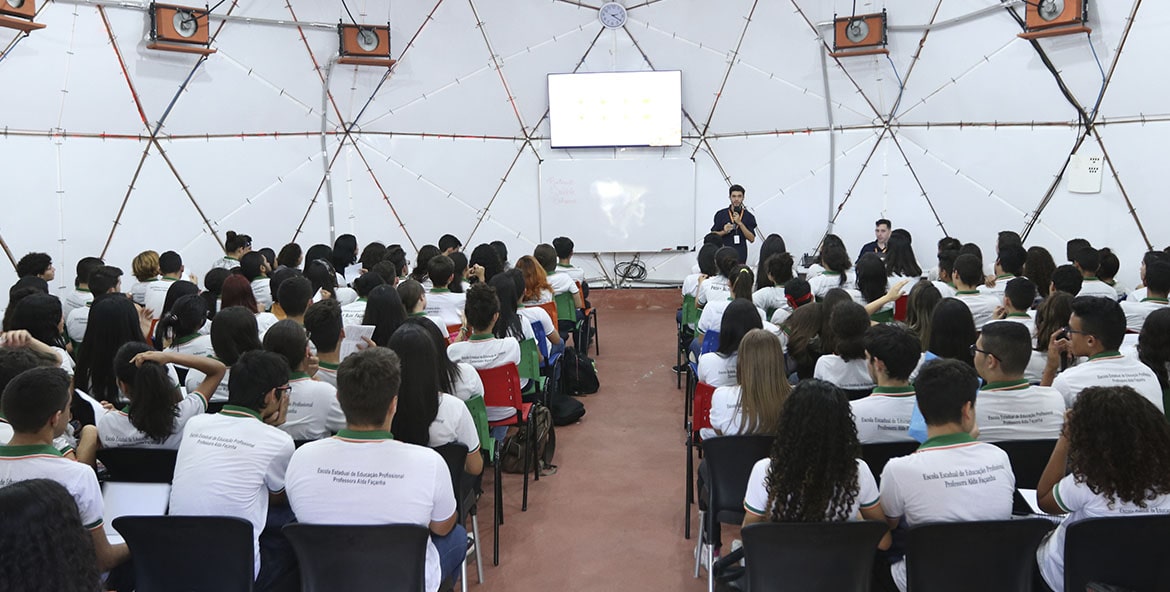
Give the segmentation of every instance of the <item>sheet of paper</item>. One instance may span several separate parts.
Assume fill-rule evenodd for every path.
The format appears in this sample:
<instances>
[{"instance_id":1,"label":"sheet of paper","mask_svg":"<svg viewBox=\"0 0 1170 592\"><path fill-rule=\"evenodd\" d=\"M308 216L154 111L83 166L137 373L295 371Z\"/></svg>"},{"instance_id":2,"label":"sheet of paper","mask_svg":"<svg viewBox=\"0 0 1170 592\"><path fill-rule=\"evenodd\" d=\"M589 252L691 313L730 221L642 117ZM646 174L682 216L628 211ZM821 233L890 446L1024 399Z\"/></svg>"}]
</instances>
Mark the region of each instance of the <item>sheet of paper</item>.
<instances>
[{"instance_id":1,"label":"sheet of paper","mask_svg":"<svg viewBox=\"0 0 1170 592\"><path fill-rule=\"evenodd\" d=\"M345 337L340 346L339 355L339 359L343 360L351 354L367 347L363 338L372 338L375 328L374 326L358 325L346 325L344 328Z\"/></svg>"},{"instance_id":2,"label":"sheet of paper","mask_svg":"<svg viewBox=\"0 0 1170 592\"><path fill-rule=\"evenodd\" d=\"M1021 496L1027 503L1032 512L1036 514L1046 514L1038 507L1038 502L1037 491L1033 489L1017 489Z\"/></svg>"},{"instance_id":3,"label":"sheet of paper","mask_svg":"<svg viewBox=\"0 0 1170 592\"><path fill-rule=\"evenodd\" d=\"M114 519L123 516L165 516L169 503L169 495L171 488L170 483L148 483L106 482L103 486L104 518L105 531L110 544L119 544L125 541L113 526Z\"/></svg>"}]
</instances>

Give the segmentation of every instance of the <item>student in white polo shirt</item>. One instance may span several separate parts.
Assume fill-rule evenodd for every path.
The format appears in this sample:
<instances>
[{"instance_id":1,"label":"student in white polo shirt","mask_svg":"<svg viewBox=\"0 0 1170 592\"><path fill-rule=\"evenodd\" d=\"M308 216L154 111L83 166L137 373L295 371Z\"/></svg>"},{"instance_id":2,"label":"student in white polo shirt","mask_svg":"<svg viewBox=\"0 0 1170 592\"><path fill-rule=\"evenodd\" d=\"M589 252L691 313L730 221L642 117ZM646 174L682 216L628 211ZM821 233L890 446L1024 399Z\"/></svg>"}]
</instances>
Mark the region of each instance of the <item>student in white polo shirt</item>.
<instances>
[{"instance_id":1,"label":"student in white polo shirt","mask_svg":"<svg viewBox=\"0 0 1170 592\"><path fill-rule=\"evenodd\" d=\"M552 243L557 255L557 272L564 273L576 282L581 284L583 292L583 298L588 296L587 288L585 282L585 275L584 270L572 264L571 259L574 254L575 245L570 238L562 236L554 239Z\"/></svg>"},{"instance_id":2,"label":"student in white polo shirt","mask_svg":"<svg viewBox=\"0 0 1170 592\"><path fill-rule=\"evenodd\" d=\"M1024 377L1032 353L1032 341L1024 325L1006 321L996 321L986 325L973 347L975 368L985 381L979 392L976 410L977 424L980 430L978 439L982 441L1037 440L1054 439L1059 435L1065 408L1064 399L1058 391L1050 387L1032 386Z\"/></svg>"},{"instance_id":3,"label":"student in white polo shirt","mask_svg":"<svg viewBox=\"0 0 1170 592\"><path fill-rule=\"evenodd\" d=\"M121 292L121 282L122 270L112 266L101 266L91 274L88 283L94 298L114 292ZM72 310L65 320L65 328L68 338L74 344L75 352L78 345L83 342L88 324L89 315L93 302L92 301L84 306Z\"/></svg>"},{"instance_id":4,"label":"student in white polo shirt","mask_svg":"<svg viewBox=\"0 0 1170 592\"><path fill-rule=\"evenodd\" d=\"M374 289L386 283L383 277L375 272L368 272L354 280L353 287L359 298L355 301L341 307L342 325L361 325L365 312L369 293Z\"/></svg>"},{"instance_id":5,"label":"student in white polo shirt","mask_svg":"<svg viewBox=\"0 0 1170 592\"><path fill-rule=\"evenodd\" d=\"M1077 296L1095 296L1109 298L1116 301L1118 295L1114 288L1099 279L1096 274L1100 265L1100 252L1092 247L1084 247L1074 254L1073 264L1082 275L1082 284Z\"/></svg>"},{"instance_id":6,"label":"student in white polo shirt","mask_svg":"<svg viewBox=\"0 0 1170 592\"><path fill-rule=\"evenodd\" d=\"M818 275L807 278L811 291L818 301L824 298L827 292L834 288L855 291L855 280L853 274L849 270L853 266L844 246L828 245L823 248L821 255L821 261L825 269Z\"/></svg>"},{"instance_id":7,"label":"student in white polo shirt","mask_svg":"<svg viewBox=\"0 0 1170 592\"><path fill-rule=\"evenodd\" d=\"M910 376L917 366L921 356L921 347L919 339L905 327L895 324L881 324L869 328L864 335L864 358L869 374L876 385L870 395L850 402L859 440L862 444L913 441L908 429L915 402L915 389L909 382Z\"/></svg>"},{"instance_id":8,"label":"student in white polo shirt","mask_svg":"<svg viewBox=\"0 0 1170 592\"><path fill-rule=\"evenodd\" d=\"M507 364L519 364L521 358L519 343L515 338L497 338L493 332L499 316L499 301L493 288L483 283L471 285L468 291L465 312L467 324L465 330L460 333L463 340L451 344L447 350L448 358L455 362L464 362L478 370L494 368ZM512 417L517 411L511 407L487 406L488 421L499 421ZM497 440L502 441L507 428L502 426L493 429L492 434Z\"/></svg>"},{"instance_id":9,"label":"student in white polo shirt","mask_svg":"<svg viewBox=\"0 0 1170 592\"><path fill-rule=\"evenodd\" d=\"M165 351L178 354L207 357L215 354L209 331L205 330L208 312L206 300L200 294L189 294L178 298L164 317L160 319L155 328L155 341L165 347Z\"/></svg>"},{"instance_id":10,"label":"student in white polo shirt","mask_svg":"<svg viewBox=\"0 0 1170 592\"><path fill-rule=\"evenodd\" d=\"M1145 274L1146 294L1142 299L1132 301L1126 300L1120 304L1126 317L1126 328L1129 333L1140 333L1145 320L1150 313L1166 308L1170 302L1167 297L1170 292L1170 263L1163 261L1158 261L1147 265Z\"/></svg>"},{"instance_id":11,"label":"student in white polo shirt","mask_svg":"<svg viewBox=\"0 0 1170 592\"><path fill-rule=\"evenodd\" d=\"M892 529L904 520L908 527L930 522L955 522L1009 519L1012 509L1015 481L1008 455L992 444L976 441L970 434L976 427L975 402L979 381L974 369L961 361L945 359L927 363L918 375L915 385L918 406L926 422L928 439L911 455L890 460L883 470L880 480L881 505ZM906 591L906 572L905 559L891 565L891 575L901 591Z\"/></svg>"},{"instance_id":12,"label":"student in white polo shirt","mask_svg":"<svg viewBox=\"0 0 1170 592\"><path fill-rule=\"evenodd\" d=\"M335 437L307 444L296 451L288 467L287 484L290 502L299 522L309 524L414 524L428 527L432 534L426 550L425 591L435 592L444 580L453 581L466 554L466 531L457 522L456 502L447 465L439 454L429 448L396 441L391 429L397 409L400 378L399 359L390 349L374 347L351 355L341 365L338 372L339 397L346 416L346 428Z\"/></svg>"},{"instance_id":13,"label":"student in white polo shirt","mask_svg":"<svg viewBox=\"0 0 1170 592\"><path fill-rule=\"evenodd\" d=\"M416 323L403 325L390 337L389 348L399 356L402 377L398 400L398 412L391 426L399 441L422 446L436 447L451 443L460 443L469 448L464 471L475 476L482 472L483 462L476 425L466 405L458 398L440 391L438 378L441 371L438 353L427 328Z\"/></svg>"},{"instance_id":14,"label":"student in white polo shirt","mask_svg":"<svg viewBox=\"0 0 1170 592\"><path fill-rule=\"evenodd\" d=\"M265 350L281 355L289 365L290 373L288 380L290 388L287 418L280 428L296 440L314 440L327 437L344 427L344 416L336 395L336 388L328 382L315 380L307 373L309 361L308 336L304 327L294 321L286 320L276 323L265 335L263 341Z\"/></svg>"},{"instance_id":15,"label":"student in white polo shirt","mask_svg":"<svg viewBox=\"0 0 1170 592\"><path fill-rule=\"evenodd\" d=\"M843 302L834 306L830 314L829 326L835 336L836 342L834 352L820 357L815 365L814 378L830 382L847 391L855 398L868 395L875 385L866 362L864 340L866 332L870 327L870 318L864 307L854 302Z\"/></svg>"},{"instance_id":16,"label":"student in white polo shirt","mask_svg":"<svg viewBox=\"0 0 1170 592\"><path fill-rule=\"evenodd\" d=\"M1067 421L1037 486L1037 499L1040 509L1050 514L1069 514L1040 545L1036 555L1041 574L1048 585L1056 592L1064 592L1064 546L1067 529L1078 521L1094 518L1119 518L1170 514L1170 427L1161 413L1129 387L1091 387L1084 390L1071 408Z\"/></svg>"},{"instance_id":17,"label":"student in white polo shirt","mask_svg":"<svg viewBox=\"0 0 1170 592\"><path fill-rule=\"evenodd\" d=\"M144 305L151 313L153 319L158 320L162 314L167 294L172 283L182 279L185 268L180 255L173 251L166 251L159 256L159 268L162 276L157 280L149 283L144 294Z\"/></svg>"},{"instance_id":18,"label":"student in white polo shirt","mask_svg":"<svg viewBox=\"0 0 1170 592\"><path fill-rule=\"evenodd\" d=\"M427 295L425 307L426 314L439 317L445 325L461 324L460 312L463 308L465 301L465 295L451 292L448 287L454 273L454 264L448 256L439 255L430 259L427 265L427 273L432 285Z\"/></svg>"},{"instance_id":19,"label":"student in white polo shirt","mask_svg":"<svg viewBox=\"0 0 1170 592\"><path fill-rule=\"evenodd\" d=\"M64 458L59 450L53 446L54 439L62 435L71 419L70 404L71 381L69 375L59 368L32 368L12 379L4 389L0 409L14 432L8 444L0 447L0 487L24 480L44 478L58 482L67 489L77 504L82 524L89 530L96 554L99 571L108 571L130 558L126 544L110 545L103 524L104 507L101 489L91 466Z\"/></svg>"},{"instance_id":20,"label":"student in white polo shirt","mask_svg":"<svg viewBox=\"0 0 1170 592\"><path fill-rule=\"evenodd\" d=\"M69 314L75 309L80 308L92 303L94 297L88 286L88 277L105 263L98 257L82 257L76 265L75 288L65 295L62 299L62 313L64 318L68 318Z\"/></svg>"},{"instance_id":21,"label":"student in white polo shirt","mask_svg":"<svg viewBox=\"0 0 1170 592\"><path fill-rule=\"evenodd\" d=\"M276 274L280 280L277 286L278 303L285 319L289 319L302 323L307 309L313 302L313 291L311 282L294 270L289 270L287 273L293 277L281 278L279 277L287 272L282 271Z\"/></svg>"},{"instance_id":22,"label":"student in white polo shirt","mask_svg":"<svg viewBox=\"0 0 1170 592\"><path fill-rule=\"evenodd\" d=\"M762 329L763 325L759 311L749 298L737 298L728 305L721 320L718 349L703 354L698 358L697 369L698 381L716 387L737 385L738 348L743 336L753 329Z\"/></svg>"},{"instance_id":23,"label":"student in white polo shirt","mask_svg":"<svg viewBox=\"0 0 1170 592\"><path fill-rule=\"evenodd\" d=\"M191 419L206 412L210 394L214 393L225 373L225 366L214 358L154 351L142 342L131 342L122 346L114 356L114 367L121 396L129 398L129 404L120 410L111 410L98 420L98 430L104 448L122 447L178 449L185 424ZM174 364L199 370L206 377L196 389L180 399L180 392L168 373L166 364Z\"/></svg>"},{"instance_id":24,"label":"student in white polo shirt","mask_svg":"<svg viewBox=\"0 0 1170 592\"><path fill-rule=\"evenodd\" d=\"M133 258L131 269L131 273L137 281L131 285L128 293L134 303L143 307L145 303L144 297L149 284L157 280L160 273L159 266L159 254L152 250L145 250Z\"/></svg>"},{"instance_id":25,"label":"student in white polo shirt","mask_svg":"<svg viewBox=\"0 0 1170 592\"><path fill-rule=\"evenodd\" d=\"M1023 270L1027 257L1027 251L1021 246L1017 244L1009 244L1001 247L998 251L998 256L994 266L994 282L993 286L982 285L978 288L980 292L994 297L998 300L1004 297L1006 285L1015 278L1023 276Z\"/></svg>"},{"instance_id":26,"label":"student in white polo shirt","mask_svg":"<svg viewBox=\"0 0 1170 592\"><path fill-rule=\"evenodd\" d=\"M954 285L953 278L954 263L959 255L958 249L948 249L939 251L938 256L938 264L937 271L938 279L934 279L931 283L937 288L942 298L949 298L954 297L957 290Z\"/></svg>"},{"instance_id":27,"label":"student in white polo shirt","mask_svg":"<svg viewBox=\"0 0 1170 592\"><path fill-rule=\"evenodd\" d=\"M971 312L975 325L976 330L980 330L982 326L991 320L996 309L1000 304L1000 300L992 296L981 293L977 290L983 283L984 277L982 263L978 257L969 253L956 257L952 279L956 288L955 298L965 303Z\"/></svg>"},{"instance_id":28,"label":"student in white polo shirt","mask_svg":"<svg viewBox=\"0 0 1170 592\"><path fill-rule=\"evenodd\" d=\"M1029 331L1030 336L1034 345L1036 336L1036 326L1035 319L1029 311L1037 295L1037 288L1031 280L1025 277L1016 277L1005 283L1002 295L1002 304L994 311L993 320L1005 320L1024 325Z\"/></svg>"},{"instance_id":29,"label":"student in white polo shirt","mask_svg":"<svg viewBox=\"0 0 1170 592\"><path fill-rule=\"evenodd\" d=\"M316 349L319 368L315 378L320 381L336 386L337 369L340 363L339 351L341 341L345 336L342 317L342 307L336 300L328 299L312 304L304 315L304 326L310 341Z\"/></svg>"},{"instance_id":30,"label":"student in white polo shirt","mask_svg":"<svg viewBox=\"0 0 1170 592\"><path fill-rule=\"evenodd\" d=\"M273 302L270 279L267 275L270 271L264 255L257 251L253 251L244 255L240 260L240 274L250 281L253 295L261 312L268 311L272 306Z\"/></svg>"},{"instance_id":31,"label":"student in white polo shirt","mask_svg":"<svg viewBox=\"0 0 1170 592\"><path fill-rule=\"evenodd\" d=\"M540 244L533 250L533 256L545 270L549 284L553 291L554 297L567 293L572 294L574 305L579 309L584 307L583 298L574 280L568 273L562 272L557 268L557 256L555 248L547 244Z\"/></svg>"},{"instance_id":32,"label":"student in white polo shirt","mask_svg":"<svg viewBox=\"0 0 1170 592\"><path fill-rule=\"evenodd\" d=\"M396 289L408 318L425 318L434 324L449 339L448 327L441 317L426 313L427 295L425 288L417 281L410 279L404 279L398 283ZM462 321L451 325L462 325Z\"/></svg>"},{"instance_id":33,"label":"student in white polo shirt","mask_svg":"<svg viewBox=\"0 0 1170 592\"><path fill-rule=\"evenodd\" d=\"M1069 326L1049 344L1047 363L1041 384L1054 387L1063 397L1067 406L1071 407L1080 391L1089 386L1129 386L1152 402L1159 410L1163 409L1162 393L1156 375L1136 358L1123 356L1119 351L1125 336L1125 316L1119 304L1113 299L1081 295L1073 300ZM1089 358L1087 362L1069 368L1058 374L1062 354Z\"/></svg>"},{"instance_id":34,"label":"student in white polo shirt","mask_svg":"<svg viewBox=\"0 0 1170 592\"><path fill-rule=\"evenodd\" d=\"M230 400L220 413L199 415L188 421L179 449L170 498L169 514L193 516L232 516L248 520L253 526L254 558L254 574L263 582L270 582L280 575L272 573L279 560L269 560L269 552L261 547L261 533L268 521L270 498L279 505L284 503L285 473L294 449L293 439L277 427L284 422L288 398L288 365L281 356L269 352L253 351L242 355L233 367L234 371L229 378ZM262 576L262 550L265 564Z\"/></svg>"}]
</instances>

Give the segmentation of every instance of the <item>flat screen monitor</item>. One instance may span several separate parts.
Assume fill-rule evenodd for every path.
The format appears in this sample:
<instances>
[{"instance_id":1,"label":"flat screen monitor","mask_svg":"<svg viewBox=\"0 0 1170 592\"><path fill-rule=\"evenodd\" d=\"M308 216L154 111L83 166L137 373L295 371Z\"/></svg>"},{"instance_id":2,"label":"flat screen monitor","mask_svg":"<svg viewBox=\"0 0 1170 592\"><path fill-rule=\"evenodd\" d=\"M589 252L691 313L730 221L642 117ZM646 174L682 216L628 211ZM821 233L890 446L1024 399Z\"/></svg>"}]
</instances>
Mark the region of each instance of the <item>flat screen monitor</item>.
<instances>
[{"instance_id":1,"label":"flat screen monitor","mask_svg":"<svg viewBox=\"0 0 1170 592\"><path fill-rule=\"evenodd\" d=\"M556 148L665 146L681 146L682 115L681 104L681 71L640 71L634 72L548 74L551 147Z\"/></svg>"}]
</instances>

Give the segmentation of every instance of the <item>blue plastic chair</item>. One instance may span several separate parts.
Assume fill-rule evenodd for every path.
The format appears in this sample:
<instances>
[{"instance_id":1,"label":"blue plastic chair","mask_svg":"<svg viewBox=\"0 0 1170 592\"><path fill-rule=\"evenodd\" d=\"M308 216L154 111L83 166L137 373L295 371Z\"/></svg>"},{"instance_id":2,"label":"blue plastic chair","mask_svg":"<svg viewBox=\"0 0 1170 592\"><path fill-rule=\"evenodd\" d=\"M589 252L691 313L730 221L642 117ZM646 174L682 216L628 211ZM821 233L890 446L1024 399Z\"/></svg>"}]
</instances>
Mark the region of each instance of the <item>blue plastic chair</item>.
<instances>
[{"instance_id":1,"label":"blue plastic chair","mask_svg":"<svg viewBox=\"0 0 1170 592\"><path fill-rule=\"evenodd\" d=\"M716 351L719 349L720 333L717 331L709 331L704 334L704 338L701 347L700 354L703 354Z\"/></svg>"}]
</instances>

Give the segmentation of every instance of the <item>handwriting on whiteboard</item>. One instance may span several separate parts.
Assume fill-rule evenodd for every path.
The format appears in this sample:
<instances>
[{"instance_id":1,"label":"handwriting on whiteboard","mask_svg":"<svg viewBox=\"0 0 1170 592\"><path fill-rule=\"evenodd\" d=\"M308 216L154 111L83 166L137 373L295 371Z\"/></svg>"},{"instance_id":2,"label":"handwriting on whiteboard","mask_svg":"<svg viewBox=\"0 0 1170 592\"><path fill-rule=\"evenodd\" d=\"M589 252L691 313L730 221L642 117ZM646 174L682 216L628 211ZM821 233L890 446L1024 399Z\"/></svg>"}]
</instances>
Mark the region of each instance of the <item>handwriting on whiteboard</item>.
<instances>
[{"instance_id":1,"label":"handwriting on whiteboard","mask_svg":"<svg viewBox=\"0 0 1170 592\"><path fill-rule=\"evenodd\" d=\"M575 183L571 179L558 177L550 177L546 179L546 188L549 194L548 196L552 203L557 204L575 204L578 200Z\"/></svg>"}]
</instances>

